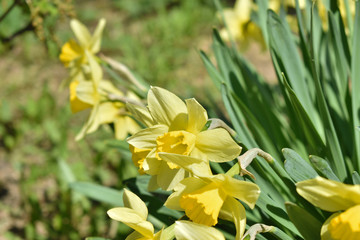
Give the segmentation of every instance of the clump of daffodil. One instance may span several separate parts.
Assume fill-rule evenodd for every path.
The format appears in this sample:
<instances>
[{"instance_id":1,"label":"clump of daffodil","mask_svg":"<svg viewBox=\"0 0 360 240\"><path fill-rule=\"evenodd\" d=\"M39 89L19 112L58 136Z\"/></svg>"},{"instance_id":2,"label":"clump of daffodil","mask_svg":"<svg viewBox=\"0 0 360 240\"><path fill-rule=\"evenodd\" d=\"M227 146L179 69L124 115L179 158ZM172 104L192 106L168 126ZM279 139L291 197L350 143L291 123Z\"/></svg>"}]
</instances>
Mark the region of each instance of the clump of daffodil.
<instances>
[{"instance_id":1,"label":"clump of daffodil","mask_svg":"<svg viewBox=\"0 0 360 240\"><path fill-rule=\"evenodd\" d=\"M188 99L184 102L174 94L164 89L157 87L152 87L149 91L147 97L148 108L133 105L129 105L129 109L134 117L145 124L147 128L139 131L127 139L128 143L132 146L133 155L139 154L139 149L142 149L142 157L136 157L141 163L141 167L143 171L153 176L149 184L149 189L155 189L159 187L166 190L171 190L180 181L186 176L186 171L177 165L170 162L163 161L159 154L163 152L184 155L203 159L207 161L222 162L230 161L237 157L241 151L241 147L236 143L225 129L219 128L208 130L203 130L208 120L207 111L194 99Z\"/></svg>"},{"instance_id":2,"label":"clump of daffodil","mask_svg":"<svg viewBox=\"0 0 360 240\"><path fill-rule=\"evenodd\" d=\"M321 230L321 240L351 240L360 239L360 185L350 185L320 177L316 177L315 179L311 179L299 182L296 185L297 192L303 197L315 206L325 211L334 212L324 223Z\"/></svg>"},{"instance_id":3,"label":"clump of daffodil","mask_svg":"<svg viewBox=\"0 0 360 240\"><path fill-rule=\"evenodd\" d=\"M208 165L204 163L204 160L176 154L160 153L161 157L166 161L179 165L191 173L195 177L189 177L184 179L174 188L174 192L168 198L164 205L169 208L181 211L184 210L186 214L193 222L209 226L213 226L217 224L219 218L226 220L234 221L237 231L236 239L240 239L244 232L246 224L246 218L245 209L238 199L247 204L250 208L254 208L256 202L260 194L260 190L258 186L252 182L242 181L234 178L225 174L212 175L211 171Z\"/></svg>"},{"instance_id":4,"label":"clump of daffodil","mask_svg":"<svg viewBox=\"0 0 360 240\"><path fill-rule=\"evenodd\" d=\"M110 209L107 213L109 217L117 221L122 222L131 228L135 230L125 240L158 240L173 239L174 235L173 228L169 227L168 229L162 229L156 233L155 232L153 224L147 220L148 210L144 202L136 195L130 191L126 189L124 189L123 197L124 207L118 207Z\"/></svg>"},{"instance_id":5,"label":"clump of daffodil","mask_svg":"<svg viewBox=\"0 0 360 240\"><path fill-rule=\"evenodd\" d=\"M93 57L89 55L88 58L91 74L91 80L75 80L70 83L70 104L72 112L75 113L90 108L92 108L89 119L85 124L76 138L78 140L84 137L84 135L96 131L101 124L113 123L115 130L115 137L118 139L123 139L127 137L128 133L132 134L136 132L140 129L139 125L128 115L125 104L119 101L112 101L108 97L112 94L119 96L123 96L125 95L109 81L102 79L102 70L100 66ZM134 98L137 96L133 95L130 97Z\"/></svg>"}]
</instances>

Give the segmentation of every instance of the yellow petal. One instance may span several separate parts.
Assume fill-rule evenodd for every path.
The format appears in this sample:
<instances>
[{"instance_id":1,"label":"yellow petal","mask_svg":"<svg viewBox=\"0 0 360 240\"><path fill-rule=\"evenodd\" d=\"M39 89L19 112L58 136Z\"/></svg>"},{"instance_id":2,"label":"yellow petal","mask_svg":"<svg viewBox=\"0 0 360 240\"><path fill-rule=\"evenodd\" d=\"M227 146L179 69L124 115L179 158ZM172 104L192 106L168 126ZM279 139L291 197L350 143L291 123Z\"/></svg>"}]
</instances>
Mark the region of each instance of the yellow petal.
<instances>
[{"instance_id":1,"label":"yellow petal","mask_svg":"<svg viewBox=\"0 0 360 240\"><path fill-rule=\"evenodd\" d=\"M126 240L147 240L147 238L146 238L138 232L135 231L133 232L124 239Z\"/></svg>"},{"instance_id":2,"label":"yellow petal","mask_svg":"<svg viewBox=\"0 0 360 240\"><path fill-rule=\"evenodd\" d=\"M142 165L143 169L147 174L152 175L156 175L159 173L160 167L163 163L164 165L163 161L162 161L157 158L153 156L154 150L155 149L151 150L144 160Z\"/></svg>"},{"instance_id":3,"label":"yellow petal","mask_svg":"<svg viewBox=\"0 0 360 240\"><path fill-rule=\"evenodd\" d=\"M241 147L234 141L226 130L221 128L204 131L197 134L195 147L205 154L207 155L209 161L220 162L225 162L230 161L238 157L241 151Z\"/></svg>"},{"instance_id":4,"label":"yellow petal","mask_svg":"<svg viewBox=\"0 0 360 240\"><path fill-rule=\"evenodd\" d=\"M144 221L143 219L135 210L127 208L121 207L117 207L119 208L113 208L109 210L108 210L107 214L108 214L110 218L114 219L114 220L122 222L136 231L140 233L144 236L151 238L153 237L154 229L153 225L149 222L148 221Z\"/></svg>"},{"instance_id":5,"label":"yellow petal","mask_svg":"<svg viewBox=\"0 0 360 240\"><path fill-rule=\"evenodd\" d=\"M115 138L121 140L125 139L126 138L128 134L134 134L140 130L141 129L137 122L132 119L131 117L127 116L118 116L114 123L115 131Z\"/></svg>"},{"instance_id":6,"label":"yellow petal","mask_svg":"<svg viewBox=\"0 0 360 240\"><path fill-rule=\"evenodd\" d=\"M75 140L78 141L84 137L86 135L84 134L90 133L94 131L98 128L99 124L97 121L96 115L98 110L98 104L94 105L89 117L88 121L86 122L78 134L76 135Z\"/></svg>"},{"instance_id":7,"label":"yellow petal","mask_svg":"<svg viewBox=\"0 0 360 240\"><path fill-rule=\"evenodd\" d=\"M256 202L260 194L260 190L258 186L252 182L242 181L223 174L221 175L217 175L212 178L212 181L216 181L214 182L221 181L222 183L222 187L227 194L240 200L247 204L250 208L254 208Z\"/></svg>"},{"instance_id":8,"label":"yellow petal","mask_svg":"<svg viewBox=\"0 0 360 240\"><path fill-rule=\"evenodd\" d=\"M212 174L208 161L200 159L182 155L169 153L159 153L160 158L165 161L173 163L179 166L189 172L197 176L207 177L212 175Z\"/></svg>"},{"instance_id":9,"label":"yellow petal","mask_svg":"<svg viewBox=\"0 0 360 240\"><path fill-rule=\"evenodd\" d=\"M116 105L112 102L103 102L99 104L99 107L97 115L98 120L99 124L111 123L115 121L118 118L120 109L116 107Z\"/></svg>"},{"instance_id":10,"label":"yellow petal","mask_svg":"<svg viewBox=\"0 0 360 240\"><path fill-rule=\"evenodd\" d=\"M233 219L225 218L225 220L229 220L234 222L236 229L236 235L235 240L241 240L245 230L246 224L246 214L245 209L241 203L235 199L231 197L228 197L225 201L222 207L221 211L227 213L226 215L231 217ZM223 213L219 215L221 216L220 217L224 215L224 213Z\"/></svg>"},{"instance_id":11,"label":"yellow petal","mask_svg":"<svg viewBox=\"0 0 360 240\"><path fill-rule=\"evenodd\" d=\"M88 104L93 105L97 104L97 103L100 99L97 93L94 89L93 83L89 81L79 81L78 83L74 82L70 85L70 90L73 91L72 87L76 87L75 89L76 91L74 95L81 101Z\"/></svg>"},{"instance_id":12,"label":"yellow petal","mask_svg":"<svg viewBox=\"0 0 360 240\"><path fill-rule=\"evenodd\" d=\"M328 226L328 231L330 232L330 236L334 239L341 240L356 240L360 239L360 205L356 205L348 209L344 212L332 218Z\"/></svg>"},{"instance_id":13,"label":"yellow petal","mask_svg":"<svg viewBox=\"0 0 360 240\"><path fill-rule=\"evenodd\" d=\"M180 200L182 196L182 195L190 193L195 191L207 185L207 184L204 180L194 177L190 177L182 180L174 189L174 193L172 193L164 204L164 206L168 207L168 208L180 211L184 210L182 209L180 205Z\"/></svg>"},{"instance_id":14,"label":"yellow petal","mask_svg":"<svg viewBox=\"0 0 360 240\"><path fill-rule=\"evenodd\" d=\"M132 209L144 220L146 221L148 213L148 210L146 205L145 204L137 195L126 189L124 189L123 196L124 207Z\"/></svg>"},{"instance_id":15,"label":"yellow petal","mask_svg":"<svg viewBox=\"0 0 360 240\"><path fill-rule=\"evenodd\" d=\"M173 189L179 182L185 178L185 173L184 169L171 169L165 161L161 161L161 162L157 176L157 182L158 186L164 190L169 191Z\"/></svg>"},{"instance_id":16,"label":"yellow petal","mask_svg":"<svg viewBox=\"0 0 360 240\"><path fill-rule=\"evenodd\" d=\"M101 43L102 33L106 23L106 20L102 18L99 22L96 28L92 37L91 38L90 47L89 47L91 52L94 54L95 54L100 51Z\"/></svg>"},{"instance_id":17,"label":"yellow petal","mask_svg":"<svg viewBox=\"0 0 360 240\"><path fill-rule=\"evenodd\" d=\"M73 40L70 40L64 44L61 50L61 53L59 57L60 61L66 66L69 66L69 63L81 57L84 53L83 49Z\"/></svg>"},{"instance_id":18,"label":"yellow petal","mask_svg":"<svg viewBox=\"0 0 360 240\"><path fill-rule=\"evenodd\" d=\"M127 142L132 145L138 148L145 149L151 149L156 147L156 141L157 137L162 135L168 131L168 127L164 125L154 125L154 126L141 130L132 136L127 139Z\"/></svg>"},{"instance_id":19,"label":"yellow petal","mask_svg":"<svg viewBox=\"0 0 360 240\"><path fill-rule=\"evenodd\" d=\"M155 123L150 113L146 107L144 107L129 103L127 103L126 106L127 108L131 113L135 119L143 123L148 127L153 126Z\"/></svg>"},{"instance_id":20,"label":"yellow petal","mask_svg":"<svg viewBox=\"0 0 360 240\"><path fill-rule=\"evenodd\" d=\"M86 56L89 62L91 72L92 80L94 84L94 86L97 90L99 84L102 79L103 75L102 68L101 68L99 63L98 63L93 55L86 51Z\"/></svg>"},{"instance_id":21,"label":"yellow petal","mask_svg":"<svg viewBox=\"0 0 360 240\"><path fill-rule=\"evenodd\" d=\"M81 101L77 96L76 89L79 84L79 81L74 81L72 82L71 82L69 87L70 89L70 101L71 111L74 113L87 109L93 106L92 105L86 102Z\"/></svg>"},{"instance_id":22,"label":"yellow petal","mask_svg":"<svg viewBox=\"0 0 360 240\"><path fill-rule=\"evenodd\" d=\"M311 179L296 183L296 189L298 193L308 201L314 205L324 210L333 212L347 209L355 205L360 204L360 185L350 185L331 180L326 179L321 177L316 177L315 179Z\"/></svg>"},{"instance_id":23,"label":"yellow petal","mask_svg":"<svg viewBox=\"0 0 360 240\"><path fill-rule=\"evenodd\" d=\"M222 233L216 229L215 228L206 226L188 221L176 221L175 226L175 236L177 240L225 240L225 239Z\"/></svg>"},{"instance_id":24,"label":"yellow petal","mask_svg":"<svg viewBox=\"0 0 360 240\"><path fill-rule=\"evenodd\" d=\"M221 208L227 196L223 189L216 184L217 183L212 182L201 188L193 192L186 194L182 195L180 202L180 206L184 209L187 216L194 222L206 225L211 226L215 225L218 221L218 216Z\"/></svg>"},{"instance_id":25,"label":"yellow petal","mask_svg":"<svg viewBox=\"0 0 360 240\"><path fill-rule=\"evenodd\" d=\"M234 9L237 15L238 16L245 21L250 21L250 17L252 5L252 1L250 0L237 0L235 4Z\"/></svg>"},{"instance_id":26,"label":"yellow petal","mask_svg":"<svg viewBox=\"0 0 360 240\"><path fill-rule=\"evenodd\" d=\"M89 32L85 26L82 23L75 19L73 19L72 21L71 19L70 25L74 33L80 44L83 48L87 48L90 43L91 39L91 36Z\"/></svg>"},{"instance_id":27,"label":"yellow petal","mask_svg":"<svg viewBox=\"0 0 360 240\"><path fill-rule=\"evenodd\" d=\"M122 96L124 95L111 81L107 80L103 80L101 79L98 86L100 94L106 96L111 93L116 94ZM125 106L126 105L119 102L117 103L123 105Z\"/></svg>"},{"instance_id":28,"label":"yellow petal","mask_svg":"<svg viewBox=\"0 0 360 240\"><path fill-rule=\"evenodd\" d=\"M178 117L182 115L186 115L187 109L185 103L179 98L174 94L164 89L156 87L152 87L149 91L147 97L149 110L154 119L157 124L162 124L170 126L174 120Z\"/></svg>"},{"instance_id":29,"label":"yellow petal","mask_svg":"<svg viewBox=\"0 0 360 240\"><path fill-rule=\"evenodd\" d=\"M185 101L186 103L188 114L188 122L187 131L196 134L200 132L206 123L208 119L207 113L205 109L193 98L192 99L188 99Z\"/></svg>"},{"instance_id":30,"label":"yellow petal","mask_svg":"<svg viewBox=\"0 0 360 240\"><path fill-rule=\"evenodd\" d=\"M148 186L148 191L151 192L156 190L160 187L157 184L157 175L152 175L149 181Z\"/></svg>"}]
</instances>

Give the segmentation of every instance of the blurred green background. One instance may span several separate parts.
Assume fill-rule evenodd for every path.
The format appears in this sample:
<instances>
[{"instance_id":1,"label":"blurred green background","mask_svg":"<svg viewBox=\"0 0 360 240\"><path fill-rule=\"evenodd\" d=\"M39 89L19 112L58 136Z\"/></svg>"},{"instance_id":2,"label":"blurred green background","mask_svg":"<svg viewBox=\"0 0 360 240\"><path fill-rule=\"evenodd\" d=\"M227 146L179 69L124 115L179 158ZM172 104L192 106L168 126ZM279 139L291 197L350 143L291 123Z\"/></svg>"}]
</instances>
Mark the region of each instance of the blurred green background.
<instances>
[{"instance_id":1,"label":"blurred green background","mask_svg":"<svg viewBox=\"0 0 360 240\"><path fill-rule=\"evenodd\" d=\"M107 21L103 38L102 53L125 64L151 84L167 88L183 97L195 97L205 104L214 104L218 98L204 68L198 52L199 48L206 51L210 48L212 27L218 25L215 9L211 1L202 0L164 0L148 1L144 0L96 1L53 1L41 0L33 1L31 6L20 0L0 22L0 73L2 84L0 94L0 239L78 239L90 236L98 236L122 239L128 230L122 226L118 229L115 222L109 219L106 212L110 205L102 204L69 191L68 183L72 181L85 181L120 189L123 180L138 175L130 160L126 161L116 148L110 147L113 136L111 129L106 126L77 143L73 139L85 121L88 113L71 114L68 101L68 89L60 89L60 82L67 77L67 71L57 58L61 45L73 36L69 24L70 17L75 17L85 24L92 31L100 18L104 17ZM0 17L13 5L14 0L5 0L0 2Z\"/></svg>"}]
</instances>

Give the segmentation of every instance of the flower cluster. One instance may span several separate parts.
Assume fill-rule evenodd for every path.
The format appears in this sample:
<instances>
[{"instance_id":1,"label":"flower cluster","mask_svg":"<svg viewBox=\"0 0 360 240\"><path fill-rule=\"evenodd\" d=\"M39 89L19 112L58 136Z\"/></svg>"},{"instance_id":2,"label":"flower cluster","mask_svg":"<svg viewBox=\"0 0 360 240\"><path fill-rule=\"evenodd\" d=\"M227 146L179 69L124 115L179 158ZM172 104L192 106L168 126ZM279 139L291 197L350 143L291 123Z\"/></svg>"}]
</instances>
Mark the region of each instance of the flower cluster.
<instances>
[{"instance_id":1,"label":"flower cluster","mask_svg":"<svg viewBox=\"0 0 360 240\"><path fill-rule=\"evenodd\" d=\"M147 102L147 108L128 103L128 108L134 117L147 127L139 131L127 139L133 156L133 160L140 173L152 175L148 187L150 191L159 188L174 191L168 198L164 205L169 208L185 212L186 216L195 224L187 223L190 229L196 226L200 229L206 229L217 224L219 218L234 222L237 232L236 239L241 239L245 230L246 222L245 209L238 199L253 209L260 193L259 187L254 183L237 179L225 174L213 175L208 162L226 162L231 161L239 156L241 148L232 138L228 131L222 128L209 129L206 125L208 118L206 110L194 99L188 99L184 102L174 94L164 89L157 87L153 87L148 91ZM124 219L123 208L117 208L109 211L110 217L128 224L129 218ZM157 239L150 230L146 233L141 234L148 239ZM185 223L177 223L175 229L179 224L185 226ZM183 239L200 239L195 237ZM143 215L142 222L147 218ZM217 236L212 239L221 239Z\"/></svg>"},{"instance_id":2,"label":"flower cluster","mask_svg":"<svg viewBox=\"0 0 360 240\"><path fill-rule=\"evenodd\" d=\"M138 125L129 115L125 105L124 101L118 101L119 98L126 98L139 99L136 95L128 91L126 94L115 86L112 82L103 78L103 72L96 55L100 50L102 33L105 25L105 20L101 19L92 36L86 27L77 20L72 20L70 25L76 37L77 41L72 39L63 45L61 53L59 57L63 63L70 71L70 75L66 82L69 83L71 111L75 113L91 108L92 109L88 120L76 137L77 141L85 136L85 135L96 131L101 124L105 124L114 123L115 137L118 139L124 139L130 133L134 133L140 129Z\"/></svg>"}]
</instances>

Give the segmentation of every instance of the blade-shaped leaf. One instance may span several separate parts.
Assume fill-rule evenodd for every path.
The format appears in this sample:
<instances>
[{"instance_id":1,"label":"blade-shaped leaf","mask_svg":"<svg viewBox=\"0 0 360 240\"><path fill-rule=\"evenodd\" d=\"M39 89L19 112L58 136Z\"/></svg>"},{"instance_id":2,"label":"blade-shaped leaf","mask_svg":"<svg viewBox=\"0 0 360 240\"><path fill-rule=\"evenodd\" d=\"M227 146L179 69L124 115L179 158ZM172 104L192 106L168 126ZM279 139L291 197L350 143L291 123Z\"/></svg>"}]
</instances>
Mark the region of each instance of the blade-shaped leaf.
<instances>
[{"instance_id":1,"label":"blade-shaped leaf","mask_svg":"<svg viewBox=\"0 0 360 240\"><path fill-rule=\"evenodd\" d=\"M75 191L81 193L90 198L101 202L110 204L114 206L123 206L123 201L122 197L123 193L123 190L116 190L111 188L88 182L74 182L70 184L70 188Z\"/></svg>"},{"instance_id":2,"label":"blade-shaped leaf","mask_svg":"<svg viewBox=\"0 0 360 240\"><path fill-rule=\"evenodd\" d=\"M328 162L324 159L320 157L312 155L309 156L311 162L316 169L325 177L332 180L336 181L340 181L331 168Z\"/></svg>"},{"instance_id":3,"label":"blade-shaped leaf","mask_svg":"<svg viewBox=\"0 0 360 240\"><path fill-rule=\"evenodd\" d=\"M309 213L304 209L292 203L286 203L285 206L286 206L286 210L290 219L294 224L297 228L305 240L316 240L320 239L320 232L322 224L321 222Z\"/></svg>"},{"instance_id":4,"label":"blade-shaped leaf","mask_svg":"<svg viewBox=\"0 0 360 240\"><path fill-rule=\"evenodd\" d=\"M291 149L289 149L285 148L284 150L283 148L283 154L285 158L285 162L284 165L285 169L293 179L297 182L305 180L314 178L318 175L316 171L311 167L311 165L302 158L296 152Z\"/></svg>"}]
</instances>

